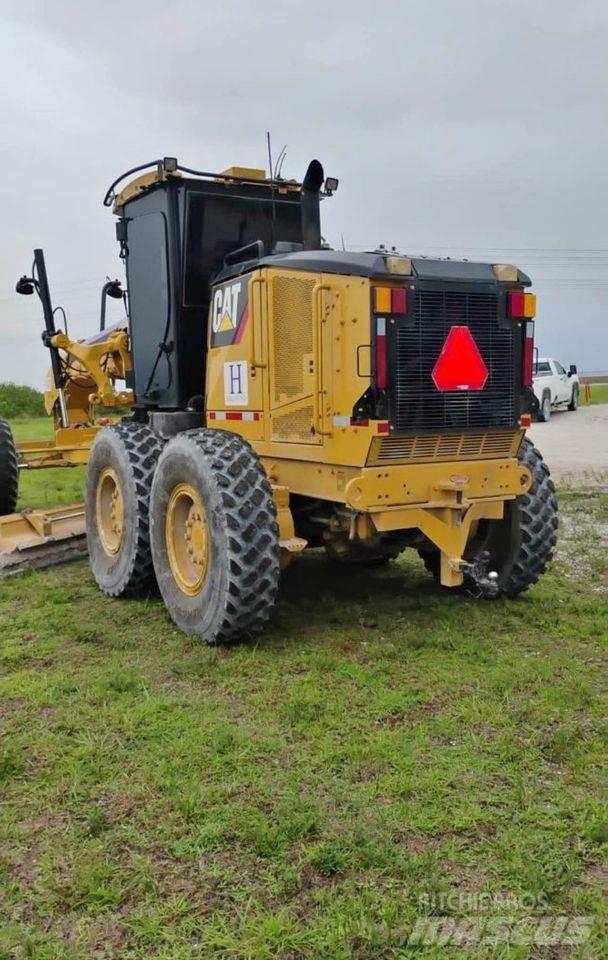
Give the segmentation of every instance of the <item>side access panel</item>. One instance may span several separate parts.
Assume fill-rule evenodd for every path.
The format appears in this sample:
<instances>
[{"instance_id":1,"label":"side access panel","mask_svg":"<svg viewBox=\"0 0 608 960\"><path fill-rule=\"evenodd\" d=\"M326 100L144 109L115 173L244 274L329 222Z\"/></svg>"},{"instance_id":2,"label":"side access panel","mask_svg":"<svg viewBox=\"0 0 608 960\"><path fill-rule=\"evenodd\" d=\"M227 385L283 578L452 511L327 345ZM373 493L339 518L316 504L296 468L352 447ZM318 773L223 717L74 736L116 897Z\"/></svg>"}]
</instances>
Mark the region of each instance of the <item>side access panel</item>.
<instances>
[{"instance_id":1,"label":"side access panel","mask_svg":"<svg viewBox=\"0 0 608 960\"><path fill-rule=\"evenodd\" d=\"M265 383L267 364L263 322L266 310L266 295L265 286L259 274L231 279L214 287L211 296L206 376L206 407L207 425L235 430L250 440L261 440L263 436L263 422Z\"/></svg>"},{"instance_id":2,"label":"side access panel","mask_svg":"<svg viewBox=\"0 0 608 960\"><path fill-rule=\"evenodd\" d=\"M268 310L270 420L270 440L303 444L319 444L323 441L315 418L318 365L317 307L320 293L316 279L299 273L280 270L269 273L266 282Z\"/></svg>"}]
</instances>

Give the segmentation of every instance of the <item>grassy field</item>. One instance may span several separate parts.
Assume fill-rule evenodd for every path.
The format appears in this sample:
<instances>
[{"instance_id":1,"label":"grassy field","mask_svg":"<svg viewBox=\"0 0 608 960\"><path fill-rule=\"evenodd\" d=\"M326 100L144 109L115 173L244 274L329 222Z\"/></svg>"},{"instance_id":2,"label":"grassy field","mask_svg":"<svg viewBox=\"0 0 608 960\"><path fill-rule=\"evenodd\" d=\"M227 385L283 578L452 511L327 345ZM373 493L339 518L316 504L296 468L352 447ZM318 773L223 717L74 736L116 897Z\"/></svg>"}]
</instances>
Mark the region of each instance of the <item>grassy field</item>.
<instances>
[{"instance_id":1,"label":"grassy field","mask_svg":"<svg viewBox=\"0 0 608 960\"><path fill-rule=\"evenodd\" d=\"M563 494L560 554L546 578L519 601L486 603L439 591L414 557L374 572L335 570L316 552L302 558L285 572L276 616L260 641L228 649L204 648L174 630L158 598L115 602L98 594L85 561L0 582L0 958L160 960L305 958L335 960L407 957L518 960L567 955L560 951L501 944L491 947L407 946L407 936L420 915L452 913L470 915L480 893L515 901L493 913L593 916L592 938L567 956L601 958L608 954L606 893L608 870L606 641L608 637L608 494ZM69 483L81 483L76 471L56 472Z\"/></svg>"},{"instance_id":2,"label":"grassy field","mask_svg":"<svg viewBox=\"0 0 608 960\"><path fill-rule=\"evenodd\" d=\"M591 384L591 404L595 404L608 403L608 383L600 383L596 384ZM584 386L582 384L580 396L581 403L585 404Z\"/></svg>"},{"instance_id":3,"label":"grassy field","mask_svg":"<svg viewBox=\"0 0 608 960\"><path fill-rule=\"evenodd\" d=\"M83 499L85 470L82 466L65 468L22 471L20 477L18 508L41 508L63 503L77 502ZM18 420L11 421L11 427L16 441L29 441L51 439L53 435L53 422L49 417Z\"/></svg>"}]
</instances>

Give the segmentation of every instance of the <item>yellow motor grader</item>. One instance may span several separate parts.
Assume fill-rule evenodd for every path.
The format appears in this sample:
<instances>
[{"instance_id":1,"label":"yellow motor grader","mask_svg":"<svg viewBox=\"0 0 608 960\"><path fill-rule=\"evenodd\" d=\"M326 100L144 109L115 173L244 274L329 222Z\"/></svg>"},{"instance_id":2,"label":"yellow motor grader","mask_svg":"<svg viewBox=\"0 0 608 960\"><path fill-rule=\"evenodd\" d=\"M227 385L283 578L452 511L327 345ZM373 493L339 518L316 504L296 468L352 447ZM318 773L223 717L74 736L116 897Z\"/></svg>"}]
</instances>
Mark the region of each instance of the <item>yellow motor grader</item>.
<instances>
[{"instance_id":1,"label":"yellow motor grader","mask_svg":"<svg viewBox=\"0 0 608 960\"><path fill-rule=\"evenodd\" d=\"M404 256L382 248L364 253L331 250L321 239L320 202L339 185L313 160L302 183L265 176L263 170L231 168L218 175L183 167L173 157L129 171L111 185L104 201L116 214L117 239L126 268L128 326L77 345L55 330L42 253L38 250L34 275L20 280L21 292L40 293L53 365L57 430L52 456L88 458L85 511L87 544L93 574L102 591L114 597L150 590L155 581L176 626L211 643L239 639L261 630L275 604L281 567L306 547L323 547L336 562L370 564L388 562L409 546L419 553L431 574L445 587L468 586L478 597L517 596L542 575L556 542L557 506L550 472L524 432L530 421L535 303L528 276L514 266ZM91 426L96 405L131 408L118 424ZM119 191L121 180L139 174ZM36 455L20 447L22 459Z\"/></svg>"}]
</instances>

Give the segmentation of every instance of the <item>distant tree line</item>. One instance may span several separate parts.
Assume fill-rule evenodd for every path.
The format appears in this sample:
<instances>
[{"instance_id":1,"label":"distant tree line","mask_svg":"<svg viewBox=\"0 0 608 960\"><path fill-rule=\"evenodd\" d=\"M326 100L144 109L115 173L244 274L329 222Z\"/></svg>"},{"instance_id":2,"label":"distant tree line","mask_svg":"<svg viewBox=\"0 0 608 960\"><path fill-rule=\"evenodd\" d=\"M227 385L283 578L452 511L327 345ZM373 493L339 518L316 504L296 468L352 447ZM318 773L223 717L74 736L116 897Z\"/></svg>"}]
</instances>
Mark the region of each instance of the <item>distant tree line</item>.
<instances>
[{"instance_id":1,"label":"distant tree line","mask_svg":"<svg viewBox=\"0 0 608 960\"><path fill-rule=\"evenodd\" d=\"M9 419L45 416L44 398L41 392L28 386L15 384L10 383L0 383L0 416Z\"/></svg>"}]
</instances>

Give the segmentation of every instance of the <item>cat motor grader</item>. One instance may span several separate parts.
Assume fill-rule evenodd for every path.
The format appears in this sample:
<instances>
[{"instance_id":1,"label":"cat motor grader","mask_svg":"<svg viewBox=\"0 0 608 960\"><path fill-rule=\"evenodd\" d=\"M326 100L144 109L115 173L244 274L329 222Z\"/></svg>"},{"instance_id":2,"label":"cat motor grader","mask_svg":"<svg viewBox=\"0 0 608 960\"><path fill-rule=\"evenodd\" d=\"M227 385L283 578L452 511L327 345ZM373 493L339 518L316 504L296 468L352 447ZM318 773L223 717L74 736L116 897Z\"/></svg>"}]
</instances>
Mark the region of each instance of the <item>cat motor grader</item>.
<instances>
[{"instance_id":1,"label":"cat motor grader","mask_svg":"<svg viewBox=\"0 0 608 960\"><path fill-rule=\"evenodd\" d=\"M261 630L275 603L281 566L306 547L324 547L334 560L372 565L395 558L406 546L416 549L433 575L447 588L467 584L479 597L516 596L542 575L556 542L557 506L549 470L525 434L530 418L535 300L528 277L514 266L409 257L382 249L363 253L330 250L320 237L320 200L338 187L313 160L302 183L265 177L264 171L236 167L215 175L182 167L167 157L117 191L122 177L111 186L104 201L117 215L117 237L127 276L128 330L117 330L112 370L125 378L125 390L117 392L117 376L109 385L99 344L72 344L54 331L49 297L45 342L56 355L56 411L65 408L66 362L81 364L96 383L95 403L106 385L106 406L131 406L128 417L94 432L88 458L85 512L88 550L94 578L105 593L115 597L149 589L155 580L171 617L180 629L211 642L234 640ZM41 284L38 277L22 278L21 285Z\"/></svg>"}]
</instances>

